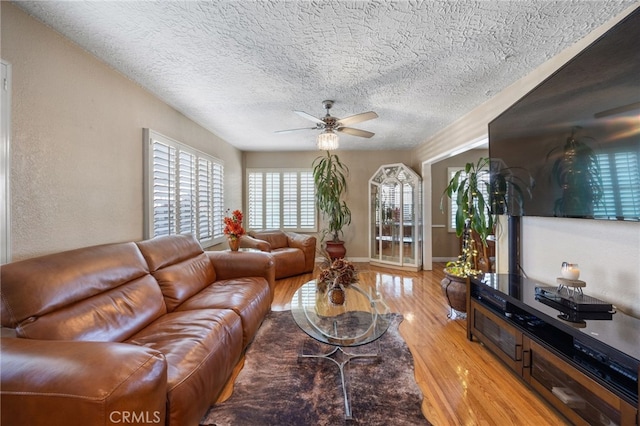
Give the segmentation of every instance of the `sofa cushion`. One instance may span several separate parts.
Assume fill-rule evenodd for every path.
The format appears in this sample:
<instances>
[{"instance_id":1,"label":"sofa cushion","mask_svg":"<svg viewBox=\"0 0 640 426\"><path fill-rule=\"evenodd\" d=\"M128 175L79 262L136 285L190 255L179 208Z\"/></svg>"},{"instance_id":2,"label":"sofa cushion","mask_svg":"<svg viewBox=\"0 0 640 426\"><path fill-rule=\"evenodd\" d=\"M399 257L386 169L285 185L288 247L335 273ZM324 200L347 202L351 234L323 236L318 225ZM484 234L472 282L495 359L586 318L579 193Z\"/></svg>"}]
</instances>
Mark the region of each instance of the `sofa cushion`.
<instances>
[{"instance_id":1,"label":"sofa cushion","mask_svg":"<svg viewBox=\"0 0 640 426\"><path fill-rule=\"evenodd\" d=\"M155 281L149 274L145 260L134 243L123 243L90 247L53 254L3 265L0 270L2 308L2 325L16 329L16 336L43 339L89 340L100 341L121 341L134 334L165 313L166 308L161 292Z\"/></svg>"},{"instance_id":2,"label":"sofa cushion","mask_svg":"<svg viewBox=\"0 0 640 426\"><path fill-rule=\"evenodd\" d=\"M131 338L126 342L154 349L164 354L167 362L167 423L173 425L197 425L209 406L213 404L225 385L242 353L242 326L239 316L231 310L203 309L168 313Z\"/></svg>"},{"instance_id":3,"label":"sofa cushion","mask_svg":"<svg viewBox=\"0 0 640 426\"><path fill-rule=\"evenodd\" d=\"M284 277L293 275L304 269L305 261L304 252L296 248L279 248L281 249L272 250L271 254L274 256L276 269L276 277Z\"/></svg>"},{"instance_id":4,"label":"sofa cushion","mask_svg":"<svg viewBox=\"0 0 640 426\"><path fill-rule=\"evenodd\" d=\"M173 235L158 237L137 243L144 257L148 263L150 271L157 281L164 296L168 312L173 311L179 305L215 281L216 275L213 265L193 236L189 235Z\"/></svg>"},{"instance_id":5,"label":"sofa cushion","mask_svg":"<svg viewBox=\"0 0 640 426\"><path fill-rule=\"evenodd\" d=\"M145 416L152 423L165 425L167 370L166 360L162 354L154 350L129 344L114 342L83 342L2 338L1 342L2 352L0 369L2 387L0 424L40 426L62 425L69 426L104 425L122 423L122 413L134 413Z\"/></svg>"},{"instance_id":6,"label":"sofa cushion","mask_svg":"<svg viewBox=\"0 0 640 426\"><path fill-rule=\"evenodd\" d=\"M271 251L281 248L288 247L288 238L285 232L278 230L265 230L263 231L256 231L250 232L250 236L262 240L267 241L270 245Z\"/></svg>"},{"instance_id":7,"label":"sofa cushion","mask_svg":"<svg viewBox=\"0 0 640 426\"><path fill-rule=\"evenodd\" d=\"M264 318L270 310L271 296L269 286L266 279L258 277L246 277L219 281L207 287L178 307L177 311L210 308L230 308L240 316L243 328L243 347L247 346L254 337Z\"/></svg>"}]
</instances>

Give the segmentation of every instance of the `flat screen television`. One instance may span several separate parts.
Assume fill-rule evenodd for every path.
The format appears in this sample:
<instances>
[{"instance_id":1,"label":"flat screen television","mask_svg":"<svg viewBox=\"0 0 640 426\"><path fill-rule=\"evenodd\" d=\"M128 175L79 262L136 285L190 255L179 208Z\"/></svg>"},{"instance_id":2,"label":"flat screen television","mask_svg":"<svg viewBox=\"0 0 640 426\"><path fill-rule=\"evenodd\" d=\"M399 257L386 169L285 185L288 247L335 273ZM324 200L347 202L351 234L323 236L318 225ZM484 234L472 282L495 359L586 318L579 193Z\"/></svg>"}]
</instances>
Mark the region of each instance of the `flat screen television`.
<instances>
[{"instance_id":1,"label":"flat screen television","mask_svg":"<svg viewBox=\"0 0 640 426\"><path fill-rule=\"evenodd\" d=\"M492 193L491 198L498 213L505 213L515 216L538 216L640 221L640 8L638 8L495 119L489 125L489 153L492 163L491 177Z\"/></svg>"}]
</instances>

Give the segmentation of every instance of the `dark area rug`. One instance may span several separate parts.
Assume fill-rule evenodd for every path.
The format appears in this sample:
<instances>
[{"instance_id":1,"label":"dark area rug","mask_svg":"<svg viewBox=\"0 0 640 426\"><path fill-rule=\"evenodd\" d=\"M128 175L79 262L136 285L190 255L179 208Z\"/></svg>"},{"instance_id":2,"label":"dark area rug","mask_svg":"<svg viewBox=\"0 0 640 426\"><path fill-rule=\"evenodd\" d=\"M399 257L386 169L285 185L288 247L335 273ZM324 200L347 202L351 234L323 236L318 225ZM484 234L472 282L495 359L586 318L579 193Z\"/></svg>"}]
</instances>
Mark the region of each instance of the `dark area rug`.
<instances>
[{"instance_id":1,"label":"dark area rug","mask_svg":"<svg viewBox=\"0 0 640 426\"><path fill-rule=\"evenodd\" d=\"M356 348L348 348L348 352L365 353L376 351L381 355L375 359L355 359L345 368L349 382L353 420L345 420L344 402L338 367L332 362L322 359L297 359L301 350L330 352L334 347L321 344L307 336L295 323L290 311L274 312L269 314L247 351L244 367L237 377L232 396L226 401L211 408L201 421L202 425L212 426L327 425L429 425L421 411L422 394L415 381L413 357L397 329L403 318L400 314L391 314L390 328L377 342Z\"/></svg>"}]
</instances>

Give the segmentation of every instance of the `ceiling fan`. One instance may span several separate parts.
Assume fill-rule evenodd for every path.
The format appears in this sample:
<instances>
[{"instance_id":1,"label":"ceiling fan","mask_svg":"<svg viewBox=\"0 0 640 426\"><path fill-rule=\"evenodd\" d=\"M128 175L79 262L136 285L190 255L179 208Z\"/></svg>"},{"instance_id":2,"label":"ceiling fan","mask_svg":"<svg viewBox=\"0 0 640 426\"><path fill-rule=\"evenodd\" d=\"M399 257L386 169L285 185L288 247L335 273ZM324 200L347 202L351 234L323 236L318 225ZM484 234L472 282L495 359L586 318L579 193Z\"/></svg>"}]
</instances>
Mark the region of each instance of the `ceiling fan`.
<instances>
[{"instance_id":1,"label":"ceiling fan","mask_svg":"<svg viewBox=\"0 0 640 426\"><path fill-rule=\"evenodd\" d=\"M306 128L300 128L276 131L275 133L287 133L302 130L325 130L318 136L318 144L320 149L333 149L337 148L338 136L334 132L340 132L359 137L370 138L375 134L368 131L345 126L377 118L378 116L375 112L371 111L353 115L341 119L330 115L329 111L334 104L334 100L326 100L322 102L323 106L326 110L326 115L321 118L317 118L303 111L293 111L298 115L315 123L316 127Z\"/></svg>"}]
</instances>

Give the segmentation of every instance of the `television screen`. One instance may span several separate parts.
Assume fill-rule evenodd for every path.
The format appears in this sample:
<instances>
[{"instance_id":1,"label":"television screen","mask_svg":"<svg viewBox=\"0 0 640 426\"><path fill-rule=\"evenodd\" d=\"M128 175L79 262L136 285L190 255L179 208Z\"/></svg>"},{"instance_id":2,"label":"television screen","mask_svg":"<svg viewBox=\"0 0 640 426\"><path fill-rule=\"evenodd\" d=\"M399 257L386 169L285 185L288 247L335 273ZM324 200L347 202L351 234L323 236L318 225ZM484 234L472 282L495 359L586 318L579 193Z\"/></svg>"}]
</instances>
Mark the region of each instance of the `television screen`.
<instances>
[{"instance_id":1,"label":"television screen","mask_svg":"<svg viewBox=\"0 0 640 426\"><path fill-rule=\"evenodd\" d=\"M638 8L489 124L489 152L492 162L492 200L498 212L518 216L522 215L640 221L640 8Z\"/></svg>"}]
</instances>

